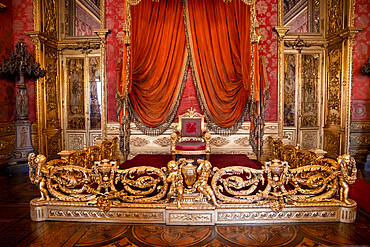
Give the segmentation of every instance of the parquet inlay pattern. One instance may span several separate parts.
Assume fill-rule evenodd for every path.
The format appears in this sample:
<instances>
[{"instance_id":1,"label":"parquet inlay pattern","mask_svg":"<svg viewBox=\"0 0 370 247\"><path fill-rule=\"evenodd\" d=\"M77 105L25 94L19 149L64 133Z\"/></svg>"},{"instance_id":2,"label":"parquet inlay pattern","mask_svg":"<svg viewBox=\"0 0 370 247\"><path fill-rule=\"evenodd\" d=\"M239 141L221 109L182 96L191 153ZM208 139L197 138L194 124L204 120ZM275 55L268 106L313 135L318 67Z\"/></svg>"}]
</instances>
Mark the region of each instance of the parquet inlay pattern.
<instances>
[{"instance_id":1,"label":"parquet inlay pattern","mask_svg":"<svg viewBox=\"0 0 370 247\"><path fill-rule=\"evenodd\" d=\"M170 226L154 224L150 225L146 224L129 225L108 223L56 222L34 222L29 219L29 200L39 196L37 187L30 184L26 168L20 171L9 176L4 171L0 172L0 182L2 186L0 194L0 246L78 246L82 247L105 246L123 247L128 246L132 247L141 246L187 246L191 247L200 246L212 247L237 246L333 246L370 245L370 232L369 228L370 218L368 212L358 211L356 224L333 223L317 224L316 223L294 224L236 225L200 226Z\"/></svg>"}]
</instances>

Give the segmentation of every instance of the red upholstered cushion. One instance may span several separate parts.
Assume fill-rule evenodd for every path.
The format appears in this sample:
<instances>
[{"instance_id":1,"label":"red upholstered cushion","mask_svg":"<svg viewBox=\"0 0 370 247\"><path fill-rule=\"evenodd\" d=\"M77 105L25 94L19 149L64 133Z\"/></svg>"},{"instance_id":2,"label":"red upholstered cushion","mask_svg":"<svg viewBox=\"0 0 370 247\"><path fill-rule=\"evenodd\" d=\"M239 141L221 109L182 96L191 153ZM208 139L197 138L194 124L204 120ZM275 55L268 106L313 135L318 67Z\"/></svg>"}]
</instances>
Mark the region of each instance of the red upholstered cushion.
<instances>
[{"instance_id":1,"label":"red upholstered cushion","mask_svg":"<svg viewBox=\"0 0 370 247\"><path fill-rule=\"evenodd\" d=\"M183 142L179 142L176 146L176 150L183 150L192 151L205 150L205 143L200 141L181 141Z\"/></svg>"},{"instance_id":2,"label":"red upholstered cushion","mask_svg":"<svg viewBox=\"0 0 370 247\"><path fill-rule=\"evenodd\" d=\"M202 133L201 126L201 119L199 118L182 118L181 129L181 136L184 137L201 137Z\"/></svg>"}]
</instances>

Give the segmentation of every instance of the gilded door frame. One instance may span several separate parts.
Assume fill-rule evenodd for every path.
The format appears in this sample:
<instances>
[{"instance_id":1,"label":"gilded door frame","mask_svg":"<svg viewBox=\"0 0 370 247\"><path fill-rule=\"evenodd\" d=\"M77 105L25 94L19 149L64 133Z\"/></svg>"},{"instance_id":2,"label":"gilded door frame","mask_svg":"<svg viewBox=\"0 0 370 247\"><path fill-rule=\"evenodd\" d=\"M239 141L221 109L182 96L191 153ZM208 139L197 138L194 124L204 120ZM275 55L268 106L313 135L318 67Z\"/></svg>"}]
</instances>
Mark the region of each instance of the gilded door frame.
<instances>
[{"instance_id":1,"label":"gilded door frame","mask_svg":"<svg viewBox=\"0 0 370 247\"><path fill-rule=\"evenodd\" d=\"M77 51L67 50L62 53L61 58L62 67L61 65L62 70L61 75L62 75L61 86L60 90L63 104L62 105L62 125L64 140L63 144L64 148L71 149L77 149L72 147L71 146L71 136L75 135L75 136L79 137L83 136L81 141L88 146L94 146L97 135L101 140L101 130L94 130L90 129L90 112L91 114L90 105L90 82L91 80L89 72L90 70L90 59L94 57L100 59L100 50L94 50L87 54ZM68 70L67 61L70 59L79 59L83 60L82 72L83 74L83 85L84 97L83 101L84 115L84 128L75 130L73 129L68 129L68 104L67 106L68 98ZM99 78L101 73L100 68L100 62L99 65ZM83 145L80 145L79 149L83 147Z\"/></svg>"},{"instance_id":2,"label":"gilded door frame","mask_svg":"<svg viewBox=\"0 0 370 247\"><path fill-rule=\"evenodd\" d=\"M301 38L306 42L315 46L322 46L325 51L324 58L325 65L323 68L325 77L324 98L324 120L323 134L324 138L324 149L331 149L336 145L337 151L328 155L335 157L344 153L349 153L350 143L350 138L352 91L352 77L353 47L355 34L362 29L354 27L354 8L355 0L336 1L334 0L321 0L321 19L323 23L321 27L322 32L320 37L308 36L302 35ZM296 36L288 34L290 27L284 26L284 17L283 0L278 0L278 25L275 29L278 35L278 136L283 139L283 123L284 105L283 101L284 69L284 43L288 40L294 40ZM331 55L329 50L337 44L340 49L340 66L341 70L339 95L340 97L339 110L337 116L339 122L336 126L328 124L331 110L329 94L331 89L330 84L330 79L328 74L331 66L330 59ZM339 140L330 139L328 135L333 130L333 136L338 135L340 136Z\"/></svg>"},{"instance_id":3,"label":"gilded door frame","mask_svg":"<svg viewBox=\"0 0 370 247\"><path fill-rule=\"evenodd\" d=\"M304 149L303 137L304 133L311 132L316 132L314 136L309 137L316 143L309 146L313 148L322 148L323 121L324 117L324 99L323 95L325 95L325 75L324 71L325 63L325 52L323 48L316 47L310 48L312 47L300 50L288 49L284 49L284 55L290 54L295 56L295 97L294 126L290 126L286 127L283 121L283 136L284 140L290 144L294 145L297 143L301 144ZM304 68L302 65L303 55L312 55L317 53L318 57L318 84L316 89L318 98L317 127L302 127L301 121L302 119L302 105L301 107L303 81L302 74ZM282 85L283 91L282 97L283 97L282 103L284 104L284 84ZM284 69L286 66L284 64ZM283 120L284 122L284 115Z\"/></svg>"},{"instance_id":4,"label":"gilded door frame","mask_svg":"<svg viewBox=\"0 0 370 247\"><path fill-rule=\"evenodd\" d=\"M50 94L45 86L45 78L38 79L35 86L36 96L35 94L36 106L36 121L37 137L35 143L35 147L38 152L44 154L49 158L56 157L57 153L63 149L63 137L61 128L62 122L61 117L62 99L59 93L60 86L60 80L62 75L61 66L61 51L64 49L70 49L74 50L83 49L88 50L95 46L100 50L100 56L101 60L100 65L102 89L102 116L101 121L103 138L107 136L107 94L106 90L107 86L106 77L106 37L110 31L106 27L106 0L100 0L100 19L101 17L100 29L93 30L97 35L96 37L64 39L63 32L59 27L64 20L62 13L64 9L64 0L33 0L34 27L34 31L26 33L33 39L36 62L40 63L41 67L46 68L49 66L47 56L51 55L56 58L56 62L51 65L56 68L56 75L53 84L56 90L55 94L56 96L52 103L52 108L56 110L56 121L59 125L54 128L48 128L47 123L48 106L50 109L50 104L45 100ZM46 48L52 49L52 53L46 54Z\"/></svg>"}]
</instances>

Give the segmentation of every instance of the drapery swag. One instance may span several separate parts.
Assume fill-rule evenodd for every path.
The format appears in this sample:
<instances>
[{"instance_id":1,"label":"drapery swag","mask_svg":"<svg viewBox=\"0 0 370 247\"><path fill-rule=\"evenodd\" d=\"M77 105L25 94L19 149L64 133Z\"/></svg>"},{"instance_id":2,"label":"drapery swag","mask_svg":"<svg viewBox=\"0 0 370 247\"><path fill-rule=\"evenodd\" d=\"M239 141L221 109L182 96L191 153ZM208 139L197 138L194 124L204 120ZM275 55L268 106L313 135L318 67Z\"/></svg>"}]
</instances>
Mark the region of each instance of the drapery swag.
<instances>
[{"instance_id":1,"label":"drapery swag","mask_svg":"<svg viewBox=\"0 0 370 247\"><path fill-rule=\"evenodd\" d=\"M175 0L162 0L155 2L148 0L142 0L139 4L132 6L127 2L125 27L130 26L126 31L124 39L125 43L130 45L124 47L124 64L122 74L121 94L131 109L130 113L136 123L147 134L160 134L167 129L172 121L177 108L184 84L188 56L190 52L190 62L201 106L212 129L221 133L228 133L229 128L236 131L243 122L248 103L260 101L259 76L259 64L257 43L251 44L251 14L251 6L246 4L241 0L234 0L230 3L225 3L221 0L183 0L184 5ZM123 111L123 115L127 117L128 113Z\"/></svg>"}]
</instances>

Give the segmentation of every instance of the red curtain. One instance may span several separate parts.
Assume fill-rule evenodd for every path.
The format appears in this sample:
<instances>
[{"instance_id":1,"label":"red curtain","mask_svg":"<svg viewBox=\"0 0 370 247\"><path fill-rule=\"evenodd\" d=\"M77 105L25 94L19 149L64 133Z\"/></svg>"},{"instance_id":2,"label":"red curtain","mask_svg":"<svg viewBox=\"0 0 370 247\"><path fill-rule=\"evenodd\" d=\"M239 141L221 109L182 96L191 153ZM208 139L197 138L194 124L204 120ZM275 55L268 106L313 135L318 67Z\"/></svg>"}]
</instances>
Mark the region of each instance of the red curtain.
<instances>
[{"instance_id":1,"label":"red curtain","mask_svg":"<svg viewBox=\"0 0 370 247\"><path fill-rule=\"evenodd\" d=\"M186 16L190 41L191 52L195 74L195 78L198 84L198 88L201 92L203 104L210 118L218 125L222 127L227 128L234 126L242 116L248 99L251 98L251 89L252 77L251 70L252 52L250 38L250 6L244 3L240 0L234 0L230 3L225 3L220 0L188 0L188 11Z\"/></svg>"},{"instance_id":2,"label":"red curtain","mask_svg":"<svg viewBox=\"0 0 370 247\"><path fill-rule=\"evenodd\" d=\"M183 9L181 2L171 0L155 2L151 0L142 0L137 6L131 6L131 49L128 91L132 106L139 119L146 125L150 127L156 127L164 123L167 118L173 112L175 104L178 100L183 78L186 71L187 57Z\"/></svg>"},{"instance_id":3,"label":"red curtain","mask_svg":"<svg viewBox=\"0 0 370 247\"><path fill-rule=\"evenodd\" d=\"M251 7L240 0L234 0L230 3L225 3L221 0L188 0L184 1L186 8L184 13L181 1L171 0L161 0L157 3L150 0L142 0L139 4L130 7L131 19L131 27L129 33L131 47L124 47L122 96L128 93L135 118L145 125L143 129L159 127L170 120L179 101L182 83L186 72L187 58L187 45L191 50L192 66L199 95L208 120L220 127L226 129L238 126L244 118L248 99L254 102L259 100L259 78L258 49L257 44L251 45ZM127 92L125 88L127 70L128 74ZM252 75L252 61L255 69ZM255 113L250 115L254 119Z\"/></svg>"}]
</instances>

